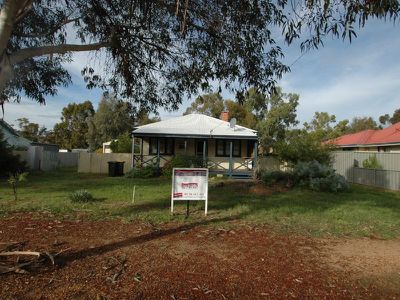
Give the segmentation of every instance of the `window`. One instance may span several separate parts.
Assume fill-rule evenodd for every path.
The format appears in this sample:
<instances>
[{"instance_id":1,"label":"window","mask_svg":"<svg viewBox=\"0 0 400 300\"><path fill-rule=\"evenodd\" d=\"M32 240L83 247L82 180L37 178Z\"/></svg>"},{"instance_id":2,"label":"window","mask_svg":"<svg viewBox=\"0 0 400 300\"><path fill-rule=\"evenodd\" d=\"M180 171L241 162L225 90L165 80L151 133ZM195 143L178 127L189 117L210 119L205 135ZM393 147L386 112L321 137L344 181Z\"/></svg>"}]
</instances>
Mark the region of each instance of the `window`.
<instances>
[{"instance_id":1,"label":"window","mask_svg":"<svg viewBox=\"0 0 400 300\"><path fill-rule=\"evenodd\" d=\"M173 155L174 153L174 142L173 138L150 138L149 153L151 155L157 155L157 151L158 143L159 140L159 145L160 149L159 150L160 155Z\"/></svg>"},{"instance_id":2,"label":"window","mask_svg":"<svg viewBox=\"0 0 400 300\"><path fill-rule=\"evenodd\" d=\"M254 142L249 140L248 142L247 140L247 157L253 157L254 155L254 148L255 144Z\"/></svg>"},{"instance_id":3,"label":"window","mask_svg":"<svg viewBox=\"0 0 400 300\"><path fill-rule=\"evenodd\" d=\"M174 153L174 142L173 138L166 138L165 140L164 138L165 144L165 154L169 155L173 155ZM161 143L160 144L161 146Z\"/></svg>"},{"instance_id":4,"label":"window","mask_svg":"<svg viewBox=\"0 0 400 300\"><path fill-rule=\"evenodd\" d=\"M241 141L239 140L216 140L216 156L225 157L229 157L230 155L230 144L232 141L232 148L233 146L232 152L232 156L235 157L241 157Z\"/></svg>"},{"instance_id":5,"label":"window","mask_svg":"<svg viewBox=\"0 0 400 300\"><path fill-rule=\"evenodd\" d=\"M378 152L390 152L390 151L389 147L380 146L382 147L378 147Z\"/></svg>"},{"instance_id":6,"label":"window","mask_svg":"<svg viewBox=\"0 0 400 300\"><path fill-rule=\"evenodd\" d=\"M178 143L178 149L181 150L185 150L186 146L186 141L184 140L179 140Z\"/></svg>"},{"instance_id":7,"label":"window","mask_svg":"<svg viewBox=\"0 0 400 300\"><path fill-rule=\"evenodd\" d=\"M139 154L140 156L141 152L141 149L142 139L136 138L134 140L134 154Z\"/></svg>"},{"instance_id":8,"label":"window","mask_svg":"<svg viewBox=\"0 0 400 300\"><path fill-rule=\"evenodd\" d=\"M216 143L216 156L224 156L225 151L224 150L224 141L222 140L217 140Z\"/></svg>"},{"instance_id":9,"label":"window","mask_svg":"<svg viewBox=\"0 0 400 300\"><path fill-rule=\"evenodd\" d=\"M240 157L241 155L241 147L240 147L241 145L240 140L234 140L233 143L233 156L236 157Z\"/></svg>"},{"instance_id":10,"label":"window","mask_svg":"<svg viewBox=\"0 0 400 300\"><path fill-rule=\"evenodd\" d=\"M149 153L150 154L155 154L156 156L157 152L157 138L150 138Z\"/></svg>"},{"instance_id":11,"label":"window","mask_svg":"<svg viewBox=\"0 0 400 300\"><path fill-rule=\"evenodd\" d=\"M205 154L206 156L208 155L208 151L207 142L206 140L197 140L195 141L196 149L195 147L195 152L197 156L203 156ZM204 142L206 146L204 150ZM205 153L204 152L205 149Z\"/></svg>"}]
</instances>

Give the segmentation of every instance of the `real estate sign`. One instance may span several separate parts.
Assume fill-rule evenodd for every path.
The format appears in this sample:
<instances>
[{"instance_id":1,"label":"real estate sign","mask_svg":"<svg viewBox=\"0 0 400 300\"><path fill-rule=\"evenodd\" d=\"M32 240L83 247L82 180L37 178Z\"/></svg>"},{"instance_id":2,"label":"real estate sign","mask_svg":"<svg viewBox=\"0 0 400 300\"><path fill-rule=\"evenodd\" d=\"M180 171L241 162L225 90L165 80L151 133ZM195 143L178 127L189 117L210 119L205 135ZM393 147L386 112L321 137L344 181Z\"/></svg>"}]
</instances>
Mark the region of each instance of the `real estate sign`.
<instances>
[{"instance_id":1,"label":"real estate sign","mask_svg":"<svg viewBox=\"0 0 400 300\"><path fill-rule=\"evenodd\" d=\"M205 213L207 216L208 200L208 168L173 168L172 181L171 206L171 213L173 214L174 205L174 201L180 201L184 200L189 201L205 201Z\"/></svg>"}]
</instances>

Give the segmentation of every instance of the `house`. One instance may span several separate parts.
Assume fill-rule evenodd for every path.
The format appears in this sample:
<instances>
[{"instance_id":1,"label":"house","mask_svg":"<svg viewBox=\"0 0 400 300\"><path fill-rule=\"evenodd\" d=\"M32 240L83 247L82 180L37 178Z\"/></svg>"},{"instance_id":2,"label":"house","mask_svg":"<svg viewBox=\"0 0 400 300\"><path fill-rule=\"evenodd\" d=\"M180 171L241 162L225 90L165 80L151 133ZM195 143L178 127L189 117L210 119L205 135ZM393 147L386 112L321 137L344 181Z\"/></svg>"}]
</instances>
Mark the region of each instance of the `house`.
<instances>
[{"instance_id":1,"label":"house","mask_svg":"<svg viewBox=\"0 0 400 300\"><path fill-rule=\"evenodd\" d=\"M329 142L333 144L344 151L364 151L387 152L400 152L400 122L393 125L383 129L377 130L365 130L357 133L344 135L335 139Z\"/></svg>"},{"instance_id":2,"label":"house","mask_svg":"<svg viewBox=\"0 0 400 300\"><path fill-rule=\"evenodd\" d=\"M186 155L202 157L207 164L211 172L226 174L233 176L251 176L257 162L257 131L241 126L235 124L235 119L228 123L229 116L229 112L222 112L220 119L200 114L191 114L182 116L137 127L133 132L133 164L136 166L145 166L150 164L154 164L160 167L164 165L175 155Z\"/></svg>"},{"instance_id":3,"label":"house","mask_svg":"<svg viewBox=\"0 0 400 300\"><path fill-rule=\"evenodd\" d=\"M1 130L8 145L16 149L28 149L31 145L31 141L25 138L20 136L17 131L6 122L4 120L0 119L0 130Z\"/></svg>"},{"instance_id":4,"label":"house","mask_svg":"<svg viewBox=\"0 0 400 300\"><path fill-rule=\"evenodd\" d=\"M103 148L103 152L101 153L112 153L112 151L110 147L110 146L112 142L113 141L108 141L110 142L106 142L102 144Z\"/></svg>"}]
</instances>

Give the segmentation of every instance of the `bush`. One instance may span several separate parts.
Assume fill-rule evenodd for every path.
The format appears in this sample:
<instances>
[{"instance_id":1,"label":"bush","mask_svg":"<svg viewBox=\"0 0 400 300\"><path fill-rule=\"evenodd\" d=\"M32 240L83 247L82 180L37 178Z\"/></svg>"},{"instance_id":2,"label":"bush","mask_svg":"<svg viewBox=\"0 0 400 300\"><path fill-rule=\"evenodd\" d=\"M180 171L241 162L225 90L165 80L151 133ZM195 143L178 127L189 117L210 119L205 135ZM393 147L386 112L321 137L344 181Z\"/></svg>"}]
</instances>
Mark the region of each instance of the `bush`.
<instances>
[{"instance_id":1,"label":"bush","mask_svg":"<svg viewBox=\"0 0 400 300\"><path fill-rule=\"evenodd\" d=\"M383 168L381 164L379 162L376 156L377 155L372 155L374 156L369 156L369 158L363 161L363 168L374 169L381 169Z\"/></svg>"},{"instance_id":2,"label":"bush","mask_svg":"<svg viewBox=\"0 0 400 300\"><path fill-rule=\"evenodd\" d=\"M349 185L344 177L338 174L331 174L324 178L311 178L309 184L310 189L317 191L332 192L340 192L349 190Z\"/></svg>"},{"instance_id":3,"label":"bush","mask_svg":"<svg viewBox=\"0 0 400 300\"><path fill-rule=\"evenodd\" d=\"M156 166L148 165L150 166L140 167L136 167L131 170L125 174L125 177L128 178L150 178L160 176L158 168Z\"/></svg>"},{"instance_id":4,"label":"bush","mask_svg":"<svg viewBox=\"0 0 400 300\"><path fill-rule=\"evenodd\" d=\"M204 162L202 157L185 155L176 155L163 167L162 171L163 175L167 177L171 177L173 168L199 168L206 167L207 165L205 161Z\"/></svg>"},{"instance_id":5,"label":"bush","mask_svg":"<svg viewBox=\"0 0 400 300\"><path fill-rule=\"evenodd\" d=\"M78 190L69 195L69 199L73 202L90 202L94 201L94 198L91 193L86 190Z\"/></svg>"},{"instance_id":6,"label":"bush","mask_svg":"<svg viewBox=\"0 0 400 300\"><path fill-rule=\"evenodd\" d=\"M306 187L316 191L337 192L347 191L349 189L349 185L344 177L334 172L336 171L329 166L324 165L316 161L312 161L310 162L301 162L295 165L293 172L294 179L296 184L300 186Z\"/></svg>"},{"instance_id":7,"label":"bush","mask_svg":"<svg viewBox=\"0 0 400 300\"><path fill-rule=\"evenodd\" d=\"M334 170L328 166L320 163L316 161L313 161L309 162L300 162L296 164L293 170L293 174L296 181L299 185L307 185L311 178L324 178L332 174L334 174Z\"/></svg>"},{"instance_id":8,"label":"bush","mask_svg":"<svg viewBox=\"0 0 400 300\"><path fill-rule=\"evenodd\" d=\"M260 179L268 186L270 186L274 184L281 183L287 185L292 185L293 183L293 175L291 172L277 171L268 171L270 172L265 172L261 175Z\"/></svg>"}]
</instances>

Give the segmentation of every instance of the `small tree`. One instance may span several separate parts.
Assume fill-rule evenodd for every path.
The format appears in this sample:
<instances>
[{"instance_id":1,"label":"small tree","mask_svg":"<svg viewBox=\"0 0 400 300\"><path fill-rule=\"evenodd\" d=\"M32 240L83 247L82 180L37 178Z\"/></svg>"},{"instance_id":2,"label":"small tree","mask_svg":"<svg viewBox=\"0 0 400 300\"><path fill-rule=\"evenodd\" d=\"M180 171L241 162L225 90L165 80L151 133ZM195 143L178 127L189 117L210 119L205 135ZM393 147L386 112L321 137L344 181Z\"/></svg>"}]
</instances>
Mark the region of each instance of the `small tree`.
<instances>
[{"instance_id":1,"label":"small tree","mask_svg":"<svg viewBox=\"0 0 400 300\"><path fill-rule=\"evenodd\" d=\"M112 141L110 145L110 149L111 149L113 153L131 153L132 147L132 138L131 138L129 133L124 133L119 136L117 140Z\"/></svg>"},{"instance_id":2,"label":"small tree","mask_svg":"<svg viewBox=\"0 0 400 300\"><path fill-rule=\"evenodd\" d=\"M292 130L287 133L286 139L278 143L274 149L274 151L282 161L285 161L293 165L297 164L299 162L307 162L316 161L322 164L327 165L331 165L331 151L335 148L331 145L322 143L314 134L310 133L305 130Z\"/></svg>"},{"instance_id":3,"label":"small tree","mask_svg":"<svg viewBox=\"0 0 400 300\"><path fill-rule=\"evenodd\" d=\"M379 162L375 154L371 156L369 156L369 158L364 160L363 163L363 168L374 169L381 169L383 168L381 164Z\"/></svg>"},{"instance_id":4,"label":"small tree","mask_svg":"<svg viewBox=\"0 0 400 300\"><path fill-rule=\"evenodd\" d=\"M27 180L28 172L26 172L20 173L18 172L14 174L11 174L8 180L8 182L11 186L13 190L14 198L15 201L17 201L17 187L19 183Z\"/></svg>"}]
</instances>

